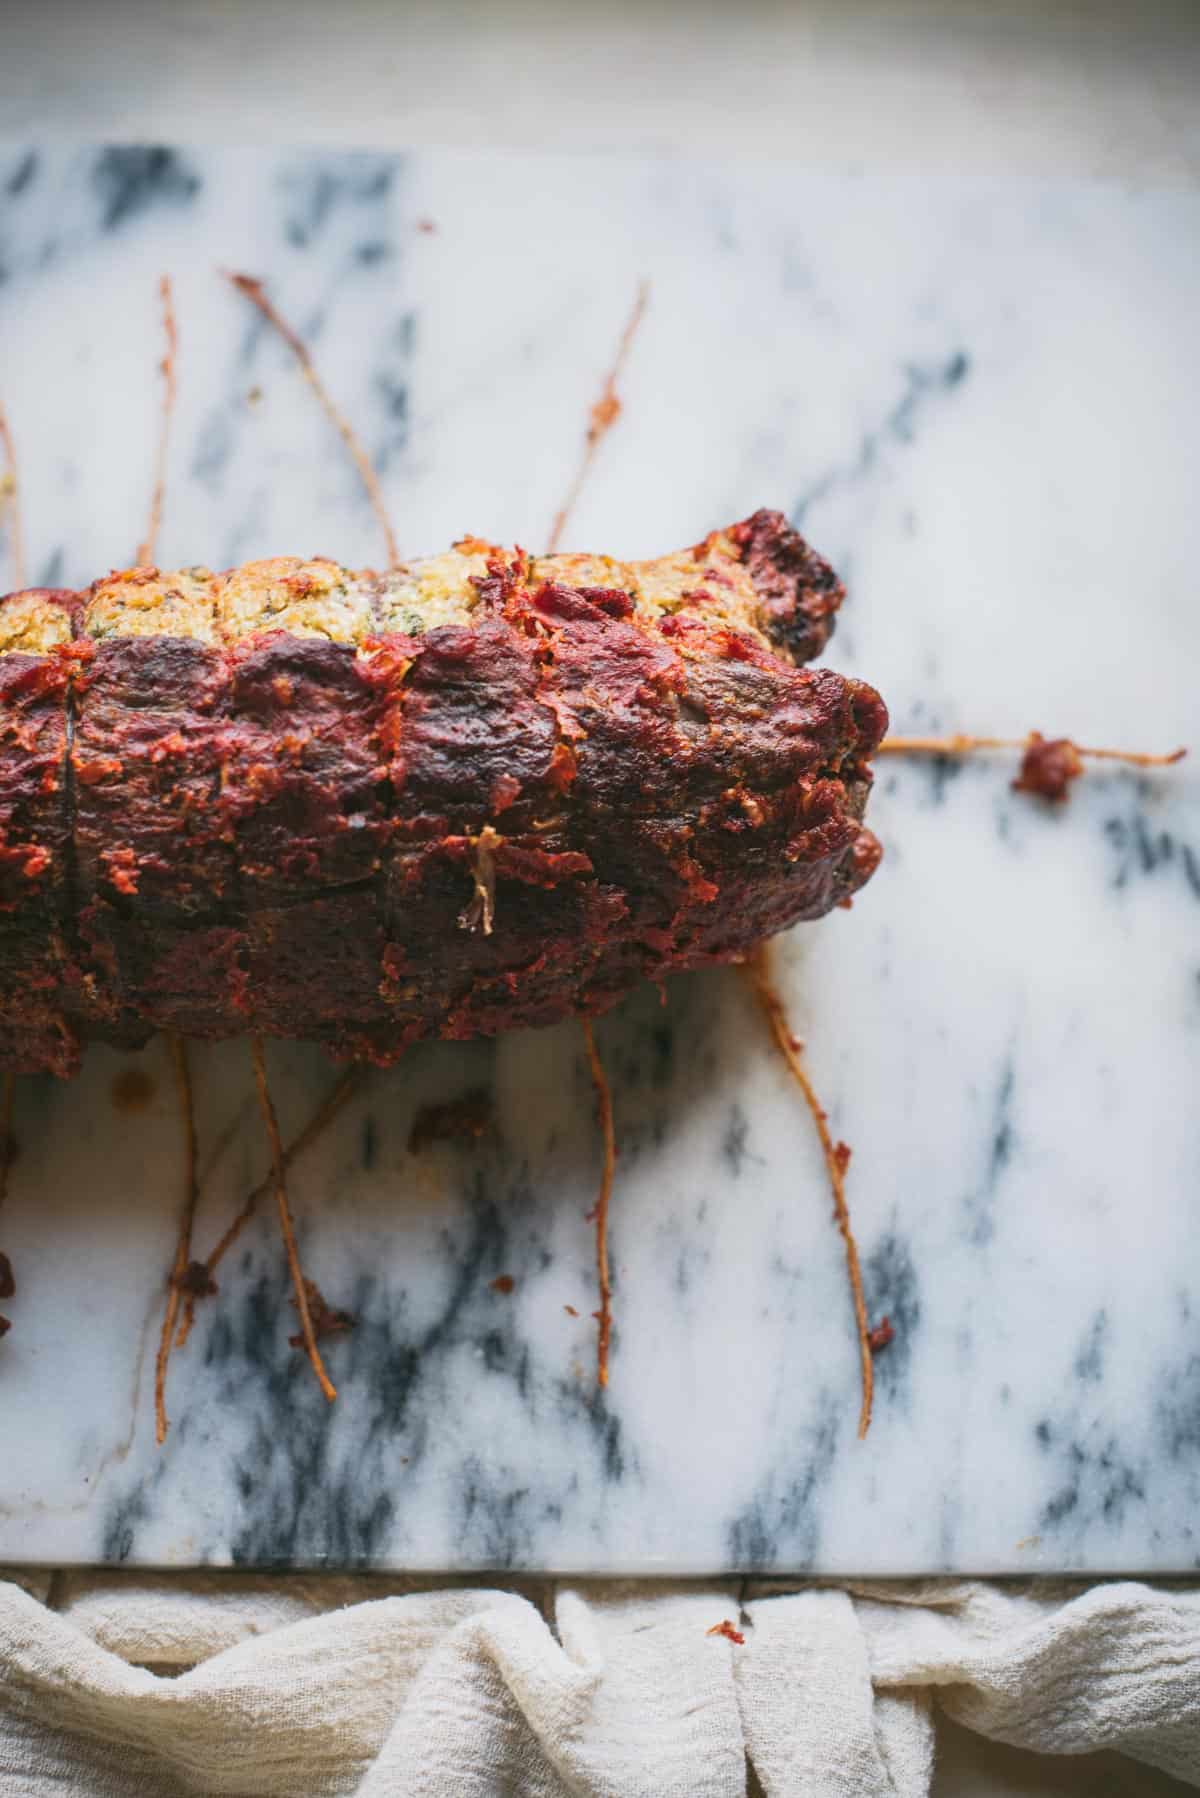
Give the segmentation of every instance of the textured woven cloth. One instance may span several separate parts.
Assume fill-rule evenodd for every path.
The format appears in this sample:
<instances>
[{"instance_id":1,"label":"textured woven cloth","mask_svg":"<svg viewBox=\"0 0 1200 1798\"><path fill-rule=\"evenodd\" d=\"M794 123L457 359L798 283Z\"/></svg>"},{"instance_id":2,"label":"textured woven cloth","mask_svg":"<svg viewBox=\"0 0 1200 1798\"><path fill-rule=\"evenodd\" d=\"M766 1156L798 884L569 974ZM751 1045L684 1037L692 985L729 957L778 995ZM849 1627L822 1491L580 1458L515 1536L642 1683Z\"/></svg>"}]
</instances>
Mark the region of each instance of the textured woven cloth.
<instances>
[{"instance_id":1,"label":"textured woven cloth","mask_svg":"<svg viewBox=\"0 0 1200 1798\"><path fill-rule=\"evenodd\" d=\"M930 1790L934 1705L982 1737L1064 1756L1109 1748L1200 1787L1200 1591L1122 1582L1082 1589L1038 1584L1018 1588L947 1582L843 1587L582 1585L419 1592L392 1580L73 1576L0 1582L0 1796L12 1798L174 1798L180 1794L473 1798L511 1793L534 1798L731 1798L748 1790L823 1798L917 1798ZM745 1641L707 1633L726 1619Z\"/></svg>"}]
</instances>

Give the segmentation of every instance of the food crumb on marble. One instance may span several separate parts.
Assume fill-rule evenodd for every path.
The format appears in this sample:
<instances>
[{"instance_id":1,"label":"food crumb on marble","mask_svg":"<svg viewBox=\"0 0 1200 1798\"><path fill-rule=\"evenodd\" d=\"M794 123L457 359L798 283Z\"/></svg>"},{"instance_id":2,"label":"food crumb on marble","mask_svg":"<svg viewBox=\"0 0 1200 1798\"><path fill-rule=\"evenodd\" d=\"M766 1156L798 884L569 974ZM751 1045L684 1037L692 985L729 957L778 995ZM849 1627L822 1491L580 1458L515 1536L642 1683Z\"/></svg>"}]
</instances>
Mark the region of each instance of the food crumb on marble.
<instances>
[{"instance_id":1,"label":"food crumb on marble","mask_svg":"<svg viewBox=\"0 0 1200 1798\"><path fill-rule=\"evenodd\" d=\"M305 1278L304 1285L314 1336L319 1340L333 1335L346 1334L355 1328L357 1320L350 1312L329 1305L316 1282ZM306 1345L305 1335L301 1332L289 1336L288 1341L292 1348L304 1349ZM289 1302L298 1309L297 1301L294 1297Z\"/></svg>"},{"instance_id":2,"label":"food crumb on marble","mask_svg":"<svg viewBox=\"0 0 1200 1798\"><path fill-rule=\"evenodd\" d=\"M111 1086L111 1099L113 1108L124 1114L141 1112L147 1108L155 1095L156 1083L142 1068L131 1067L123 1070L114 1077Z\"/></svg>"},{"instance_id":3,"label":"food crumb on marble","mask_svg":"<svg viewBox=\"0 0 1200 1798\"><path fill-rule=\"evenodd\" d=\"M492 1102L490 1094L483 1088L473 1088L456 1099L424 1106L416 1114L409 1134L408 1147L410 1154L419 1154L437 1142L481 1137L492 1123Z\"/></svg>"}]
</instances>

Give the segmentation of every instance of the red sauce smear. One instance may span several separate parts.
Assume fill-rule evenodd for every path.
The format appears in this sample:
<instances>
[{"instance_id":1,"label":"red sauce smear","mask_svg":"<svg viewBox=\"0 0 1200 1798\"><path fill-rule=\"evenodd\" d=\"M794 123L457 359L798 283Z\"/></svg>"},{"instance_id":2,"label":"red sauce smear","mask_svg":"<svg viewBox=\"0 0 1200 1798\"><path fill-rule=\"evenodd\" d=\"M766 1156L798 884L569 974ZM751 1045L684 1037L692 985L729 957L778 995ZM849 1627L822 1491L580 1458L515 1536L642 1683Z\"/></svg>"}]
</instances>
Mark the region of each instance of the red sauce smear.
<instances>
[{"instance_id":1,"label":"red sauce smear","mask_svg":"<svg viewBox=\"0 0 1200 1798\"><path fill-rule=\"evenodd\" d=\"M395 569L401 562L398 546L379 481L373 466L352 426L333 400L318 374L308 348L295 330L288 324L268 297L262 281L244 274L226 272L226 277L236 289L252 302L290 348L327 417L341 437L353 460L385 540L389 567Z\"/></svg>"},{"instance_id":2,"label":"red sauce smear","mask_svg":"<svg viewBox=\"0 0 1200 1798\"><path fill-rule=\"evenodd\" d=\"M745 964L747 974L761 1004L776 1043L804 1099L816 1127L828 1173L837 1225L844 1242L859 1347L862 1397L858 1427L860 1441L869 1431L873 1403L874 1379L869 1326L858 1250L851 1226L845 1191L845 1175L852 1154L848 1145L833 1140L828 1128L827 1117L801 1059L802 1044L791 1032L782 1003L770 982L766 949Z\"/></svg>"},{"instance_id":3,"label":"red sauce smear","mask_svg":"<svg viewBox=\"0 0 1200 1798\"><path fill-rule=\"evenodd\" d=\"M185 1139L185 1196L156 1361L155 1384L156 1441L161 1446L170 1428L165 1403L165 1389L171 1351L174 1344L176 1323L184 1290L182 1283L190 1264L192 1231L199 1193L197 1170L197 1138L193 1094L187 1048L182 1038L171 1033L167 1038L176 1080Z\"/></svg>"},{"instance_id":4,"label":"red sauce smear","mask_svg":"<svg viewBox=\"0 0 1200 1798\"><path fill-rule=\"evenodd\" d=\"M599 396L590 409L582 457L570 487L555 517L546 545L546 554L553 553L558 547L568 520L577 503L603 440L616 422L621 412L621 402L617 389L617 383L623 371L649 301L650 287L645 279L639 283L633 306L621 336L613 362L604 380Z\"/></svg>"},{"instance_id":5,"label":"red sauce smear","mask_svg":"<svg viewBox=\"0 0 1200 1798\"><path fill-rule=\"evenodd\" d=\"M330 1403L337 1397L336 1390L328 1376L317 1343L316 1332L309 1304L309 1285L301 1270L286 1189L284 1152L273 1102L270 1095L262 1039L255 1035L251 1040L251 1049L260 1108L271 1146L273 1170L273 1184L277 1202L281 1230L293 1285L294 1301L301 1323L301 1339L322 1392Z\"/></svg>"},{"instance_id":6,"label":"red sauce smear","mask_svg":"<svg viewBox=\"0 0 1200 1798\"><path fill-rule=\"evenodd\" d=\"M591 1020L583 1019L583 1030L603 1140L603 1164L599 1196L589 1216L596 1226L596 1255L600 1308L594 1315L599 1325L597 1351L597 1383L605 1389L609 1381L609 1357L612 1324L610 1271L608 1253L608 1215L613 1183L616 1153L611 1094L595 1043Z\"/></svg>"},{"instance_id":7,"label":"red sauce smear","mask_svg":"<svg viewBox=\"0 0 1200 1798\"><path fill-rule=\"evenodd\" d=\"M1070 784L1084 772L1084 759L1112 760L1129 766L1147 768L1168 766L1180 762L1187 754L1185 747L1161 754L1102 747L1083 746L1066 737L1047 738L1032 730L1023 740L957 733L942 737L887 737L879 744L877 753L930 754L953 757L993 750L1022 750L1021 770L1012 784L1014 790L1039 796L1053 803L1063 803L1069 796Z\"/></svg>"},{"instance_id":8,"label":"red sauce smear","mask_svg":"<svg viewBox=\"0 0 1200 1798\"><path fill-rule=\"evenodd\" d=\"M163 514L171 423L177 395L176 365L178 348L178 334L170 277L164 274L159 283L166 348L160 367L164 382L163 404L155 465L155 475L146 534L136 553L137 564L148 567L155 562L157 541Z\"/></svg>"}]
</instances>

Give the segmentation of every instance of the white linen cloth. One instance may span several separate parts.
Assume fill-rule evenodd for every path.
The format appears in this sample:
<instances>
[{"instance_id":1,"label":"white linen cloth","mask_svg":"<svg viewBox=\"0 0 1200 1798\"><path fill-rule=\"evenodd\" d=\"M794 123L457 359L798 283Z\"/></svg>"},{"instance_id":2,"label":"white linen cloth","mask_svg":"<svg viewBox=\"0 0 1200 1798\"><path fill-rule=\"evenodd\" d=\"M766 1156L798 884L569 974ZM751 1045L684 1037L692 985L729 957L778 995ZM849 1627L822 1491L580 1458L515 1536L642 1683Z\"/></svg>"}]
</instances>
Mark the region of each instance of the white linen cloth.
<instances>
[{"instance_id":1,"label":"white linen cloth","mask_svg":"<svg viewBox=\"0 0 1200 1798\"><path fill-rule=\"evenodd\" d=\"M181 1794L467 1798L730 1798L758 1788L769 1798L916 1798L930 1791L934 1705L981 1736L1062 1756L1109 1748L1200 1787L1200 1590L1125 1581L1082 1587L941 1582L806 1587L532 1582L522 1591L455 1585L431 1593L385 1578L62 1575L0 1581L0 1798L175 1798ZM725 1618L745 1636L743 1646L706 1631Z\"/></svg>"}]
</instances>

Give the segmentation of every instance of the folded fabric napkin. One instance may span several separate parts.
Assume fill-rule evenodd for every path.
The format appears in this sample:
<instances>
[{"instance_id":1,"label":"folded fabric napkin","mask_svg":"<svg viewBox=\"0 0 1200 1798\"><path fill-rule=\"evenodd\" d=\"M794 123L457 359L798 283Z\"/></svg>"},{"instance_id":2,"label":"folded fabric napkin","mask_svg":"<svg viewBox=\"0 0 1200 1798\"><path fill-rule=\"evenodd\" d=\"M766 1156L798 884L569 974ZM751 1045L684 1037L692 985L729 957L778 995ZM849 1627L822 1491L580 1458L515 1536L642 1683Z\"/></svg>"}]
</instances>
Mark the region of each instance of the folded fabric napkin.
<instances>
[{"instance_id":1,"label":"folded fabric napkin","mask_svg":"<svg viewBox=\"0 0 1200 1798\"><path fill-rule=\"evenodd\" d=\"M1109 1747L1200 1787L1200 1590L1120 1581L1092 1587L941 1582L809 1587L587 1583L417 1591L399 1580L94 1574L0 1581L0 1796L14 1798L176 1798L180 1794L473 1798L511 1793L536 1798L735 1798L754 1780L767 1798L919 1798L931 1787L934 1702L961 1724L993 1740L1066 1756Z\"/></svg>"}]
</instances>

